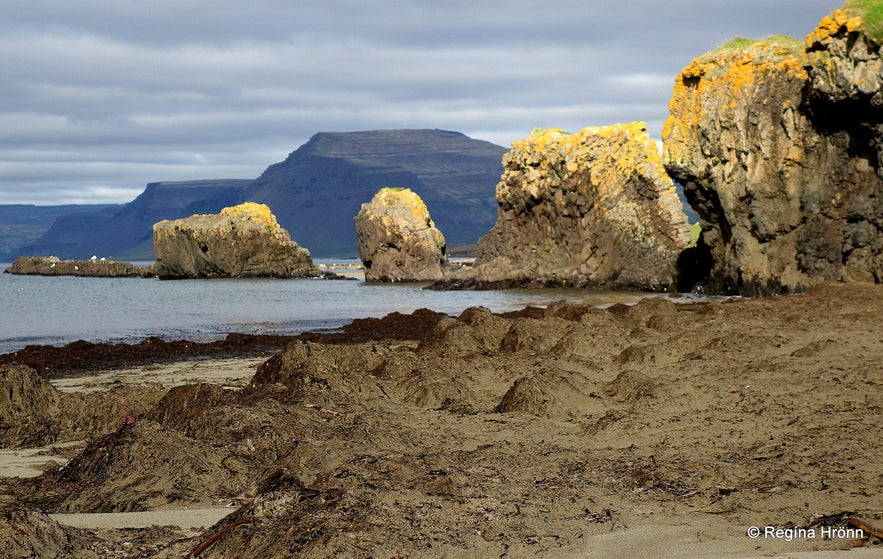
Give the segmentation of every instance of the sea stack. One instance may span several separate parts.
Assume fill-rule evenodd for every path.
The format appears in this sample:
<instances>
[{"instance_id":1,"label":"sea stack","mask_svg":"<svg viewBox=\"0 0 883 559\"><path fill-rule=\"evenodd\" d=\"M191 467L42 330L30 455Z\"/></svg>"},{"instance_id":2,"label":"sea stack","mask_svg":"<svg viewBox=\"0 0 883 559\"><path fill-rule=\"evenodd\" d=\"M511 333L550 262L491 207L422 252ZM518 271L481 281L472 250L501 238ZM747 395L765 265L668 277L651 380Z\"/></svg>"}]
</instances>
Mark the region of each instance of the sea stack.
<instances>
[{"instance_id":1,"label":"sea stack","mask_svg":"<svg viewBox=\"0 0 883 559\"><path fill-rule=\"evenodd\" d=\"M381 188L369 203L364 203L354 219L357 234L359 254L363 264L366 280L388 282L411 281L432 281L444 279L448 266L445 239L441 232L435 225L423 200L414 192L406 188Z\"/></svg>"},{"instance_id":2,"label":"sea stack","mask_svg":"<svg viewBox=\"0 0 883 559\"><path fill-rule=\"evenodd\" d=\"M236 206L224 208L219 214L194 215L188 218L161 221L153 226L153 244L156 261L153 272L162 279L241 277L317 277L323 275L313 263L309 251L292 240L288 232L280 226L267 205L247 202Z\"/></svg>"},{"instance_id":3,"label":"sea stack","mask_svg":"<svg viewBox=\"0 0 883 559\"><path fill-rule=\"evenodd\" d=\"M625 288L648 290L666 290L675 282L677 256L690 240L688 223L672 182L664 170L656 143L652 141L643 122L602 127L587 127L575 133L566 133L559 129L537 130L525 139L515 142L503 158L504 172L496 190L499 218L490 233L479 240L475 269L464 271L473 281L491 284Z\"/></svg>"},{"instance_id":4,"label":"sea stack","mask_svg":"<svg viewBox=\"0 0 883 559\"><path fill-rule=\"evenodd\" d=\"M700 218L702 230L697 251L704 251L710 291L749 295L797 292L823 280L883 282L883 173L879 164L883 148L883 76L880 57L881 41L865 31L862 20L839 10L824 19L805 41L776 38L754 42L742 38L692 61L676 79L669 117L663 131L665 166L672 177L684 186L685 194Z\"/></svg>"}]
</instances>

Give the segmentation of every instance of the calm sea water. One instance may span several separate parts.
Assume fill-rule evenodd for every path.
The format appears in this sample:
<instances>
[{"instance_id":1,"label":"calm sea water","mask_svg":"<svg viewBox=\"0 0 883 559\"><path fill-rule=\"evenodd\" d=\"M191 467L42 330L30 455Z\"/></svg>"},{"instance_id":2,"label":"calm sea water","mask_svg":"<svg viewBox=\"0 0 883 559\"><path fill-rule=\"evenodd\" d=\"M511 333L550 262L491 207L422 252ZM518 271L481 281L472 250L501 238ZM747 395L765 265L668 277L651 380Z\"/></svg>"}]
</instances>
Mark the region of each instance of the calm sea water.
<instances>
[{"instance_id":1,"label":"calm sea water","mask_svg":"<svg viewBox=\"0 0 883 559\"><path fill-rule=\"evenodd\" d=\"M393 311L409 313L421 307L456 315L468 307L482 305L496 312L520 309L528 305L543 306L561 299L603 306L618 302L634 302L645 295L619 292L562 289L442 292L425 290L418 284L371 284L359 281L304 279L235 279L162 281L154 279L20 276L0 273L0 354L14 351L30 344L59 345L82 339L90 341L133 342L153 335L167 340L182 339L209 341L222 338L229 332L274 334L296 334L307 330L336 329L354 318L381 317ZM0 264L1 271L10 264Z\"/></svg>"}]
</instances>

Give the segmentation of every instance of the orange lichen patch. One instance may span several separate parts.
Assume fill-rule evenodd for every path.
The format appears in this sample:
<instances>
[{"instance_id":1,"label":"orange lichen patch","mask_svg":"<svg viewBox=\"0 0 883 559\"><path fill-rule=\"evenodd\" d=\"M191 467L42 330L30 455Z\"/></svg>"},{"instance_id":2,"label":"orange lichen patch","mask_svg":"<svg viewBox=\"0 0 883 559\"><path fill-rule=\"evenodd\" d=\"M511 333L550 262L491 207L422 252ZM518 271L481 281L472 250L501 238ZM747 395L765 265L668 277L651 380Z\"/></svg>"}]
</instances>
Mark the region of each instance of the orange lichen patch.
<instances>
[{"instance_id":1,"label":"orange lichen patch","mask_svg":"<svg viewBox=\"0 0 883 559\"><path fill-rule=\"evenodd\" d=\"M803 53L795 53L792 45L773 40L765 40L751 44L743 49L716 51L693 60L681 73L676 80L669 107L671 116L665 122L662 133L663 141L676 137L684 137L706 120L710 106L731 111L736 109L739 104L752 97L755 86L775 75L789 75L801 80L807 79Z\"/></svg>"},{"instance_id":2,"label":"orange lichen patch","mask_svg":"<svg viewBox=\"0 0 883 559\"><path fill-rule=\"evenodd\" d=\"M620 138L624 141L635 139L642 141L649 136L646 130L646 122L634 122L627 124L617 124L609 126L592 126L584 128L573 134L562 132L560 128L555 128L543 130L536 130L527 138L513 142L513 149L509 155L520 153L529 154L542 154L552 152L557 154L557 160L565 161L565 167L570 172L576 172L580 167L580 159L587 158L587 144L594 138ZM529 157L528 159L541 165L553 159L545 155L545 157Z\"/></svg>"},{"instance_id":3,"label":"orange lichen patch","mask_svg":"<svg viewBox=\"0 0 883 559\"><path fill-rule=\"evenodd\" d=\"M535 199L547 196L550 191L562 188L583 188L590 184L602 189L607 185L620 184L624 178L638 174L655 175L671 184L663 165L663 161L656 145L650 137L645 122L586 127L573 134L563 133L560 129L536 130L528 137L512 143L513 149L505 155L507 174L514 174L512 181L503 180L498 188L497 199L506 198L505 190L519 187ZM599 146L615 146L612 150Z\"/></svg>"},{"instance_id":4,"label":"orange lichen patch","mask_svg":"<svg viewBox=\"0 0 883 559\"><path fill-rule=\"evenodd\" d=\"M225 208L221 210L220 214L232 220L249 221L262 225L267 228L269 232L274 232L279 226L276 218L267 205L251 202L246 202L239 205Z\"/></svg>"},{"instance_id":5,"label":"orange lichen patch","mask_svg":"<svg viewBox=\"0 0 883 559\"><path fill-rule=\"evenodd\" d=\"M862 17L850 17L845 11L838 9L830 15L823 17L815 30L806 36L806 47L813 47L817 45L823 45L830 41L831 37L844 33L861 30L864 25Z\"/></svg>"}]
</instances>

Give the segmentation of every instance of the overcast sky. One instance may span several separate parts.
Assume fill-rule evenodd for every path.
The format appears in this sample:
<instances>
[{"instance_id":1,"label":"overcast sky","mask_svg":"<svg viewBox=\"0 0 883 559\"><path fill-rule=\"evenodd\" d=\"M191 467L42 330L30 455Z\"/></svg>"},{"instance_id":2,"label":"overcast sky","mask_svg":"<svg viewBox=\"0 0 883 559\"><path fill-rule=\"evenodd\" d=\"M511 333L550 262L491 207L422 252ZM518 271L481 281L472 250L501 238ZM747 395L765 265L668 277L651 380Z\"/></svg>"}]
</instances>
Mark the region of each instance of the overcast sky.
<instances>
[{"instance_id":1,"label":"overcast sky","mask_svg":"<svg viewBox=\"0 0 883 559\"><path fill-rule=\"evenodd\" d=\"M802 38L843 0L747 0L720 2L705 0L462 0L408 1L386 0L146 0L138 3L113 0L0 0L0 204L114 203L131 201L151 181L257 177L267 166L281 160L319 131L349 131L382 128L442 128L506 146L538 127L559 127L572 131L587 126L644 120L654 138L659 136L676 73L692 59L738 35L759 38L780 33Z\"/></svg>"}]
</instances>

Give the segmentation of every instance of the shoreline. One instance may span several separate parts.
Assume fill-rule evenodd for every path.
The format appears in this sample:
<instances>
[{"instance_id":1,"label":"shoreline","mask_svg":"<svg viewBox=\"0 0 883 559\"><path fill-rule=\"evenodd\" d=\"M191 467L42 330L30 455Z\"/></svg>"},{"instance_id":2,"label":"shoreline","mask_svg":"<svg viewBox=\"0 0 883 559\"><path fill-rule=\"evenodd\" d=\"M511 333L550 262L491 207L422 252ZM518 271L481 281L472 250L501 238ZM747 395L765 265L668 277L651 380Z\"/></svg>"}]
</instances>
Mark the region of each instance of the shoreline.
<instances>
[{"instance_id":1,"label":"shoreline","mask_svg":"<svg viewBox=\"0 0 883 559\"><path fill-rule=\"evenodd\" d=\"M95 371L110 371L142 366L183 361L261 357L268 358L293 341L308 341L333 344L354 344L387 339L418 340L447 314L425 309L419 309L410 314L392 313L382 318L369 318L355 319L332 332L314 331L293 335L278 335L230 333L221 340L210 342L196 342L188 340L166 341L152 336L137 343L116 343L76 341L61 346L45 345L31 345L17 351L0 355L0 365L20 364L33 368L42 376L51 379L84 374Z\"/></svg>"}]
</instances>

